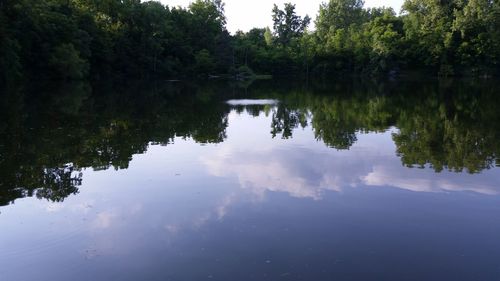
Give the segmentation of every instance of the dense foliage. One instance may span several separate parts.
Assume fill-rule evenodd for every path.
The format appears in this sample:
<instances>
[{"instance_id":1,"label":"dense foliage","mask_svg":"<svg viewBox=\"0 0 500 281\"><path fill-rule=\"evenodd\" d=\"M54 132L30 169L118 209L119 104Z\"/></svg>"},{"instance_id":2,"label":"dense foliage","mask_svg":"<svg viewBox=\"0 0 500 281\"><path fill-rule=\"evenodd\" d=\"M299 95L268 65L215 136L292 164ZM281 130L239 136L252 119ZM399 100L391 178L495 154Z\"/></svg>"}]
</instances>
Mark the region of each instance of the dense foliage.
<instances>
[{"instance_id":1,"label":"dense foliage","mask_svg":"<svg viewBox=\"0 0 500 281\"><path fill-rule=\"evenodd\" d=\"M308 16L302 17L296 14L295 5L288 3L282 8L275 5L273 9L273 28L258 28L230 35L225 26L224 4L219 0L196 0L187 8L169 7L155 1L125 0L1 0L0 8L0 81L5 83L20 78L55 78L63 80L115 76L158 76L175 78L189 76L231 74L241 72L265 74L279 74L330 75L334 73L396 74L402 71L419 70L442 75L476 75L487 76L497 74L500 61L500 2L496 0L406 0L401 15L389 8L366 9L362 0L329 0L321 5L315 23L316 28L309 27L311 20Z\"/></svg>"},{"instance_id":2,"label":"dense foliage","mask_svg":"<svg viewBox=\"0 0 500 281\"><path fill-rule=\"evenodd\" d=\"M137 0L6 0L0 3L0 66L3 80L11 80L20 75L31 77L45 76L50 78L79 79L90 75L94 78L105 75L148 76L154 75L175 76L196 73L226 71L231 58L230 37L225 28L224 6L220 1L199 0L191 4L188 9L166 7L158 2L143 2Z\"/></svg>"}]
</instances>

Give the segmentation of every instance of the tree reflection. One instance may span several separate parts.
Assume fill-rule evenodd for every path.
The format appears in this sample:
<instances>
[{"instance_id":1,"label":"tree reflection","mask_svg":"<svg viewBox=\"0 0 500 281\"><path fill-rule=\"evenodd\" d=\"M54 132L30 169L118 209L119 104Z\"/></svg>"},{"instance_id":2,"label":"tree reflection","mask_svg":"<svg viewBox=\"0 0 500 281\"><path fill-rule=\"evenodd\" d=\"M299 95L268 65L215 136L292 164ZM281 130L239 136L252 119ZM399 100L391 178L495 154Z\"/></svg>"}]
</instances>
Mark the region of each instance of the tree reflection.
<instances>
[{"instance_id":1,"label":"tree reflection","mask_svg":"<svg viewBox=\"0 0 500 281\"><path fill-rule=\"evenodd\" d=\"M299 126L305 128L308 124L308 114L300 110L294 109L289 108L283 104L278 104L272 114L271 135L272 133L273 138L280 134L284 140L292 137L293 130Z\"/></svg>"},{"instance_id":2,"label":"tree reflection","mask_svg":"<svg viewBox=\"0 0 500 281\"><path fill-rule=\"evenodd\" d=\"M500 134L499 120L500 116L498 109L499 103L494 85L488 83L474 84L461 83L460 85L441 85L434 89L427 89L428 93L414 107L410 107L405 111L400 113L400 117L398 122L399 132L394 134L393 138L397 146L397 153L401 158L404 165L411 167L415 166L422 167L429 165L438 172L446 169L458 172L465 170L471 173L477 173L495 166L500 152L499 140ZM440 94L435 95L434 90Z\"/></svg>"},{"instance_id":3,"label":"tree reflection","mask_svg":"<svg viewBox=\"0 0 500 281\"><path fill-rule=\"evenodd\" d=\"M91 168L95 170L118 169L127 169L134 155L146 152L150 144L170 145L176 137L192 139L200 143L221 143L226 137L227 118L230 108L216 95L216 91L208 87L194 88L186 86L158 85L149 83L127 84L126 86L102 85L92 87L84 83L57 85L38 85L33 89L24 88L0 95L0 187L0 205L6 205L19 198L35 196L53 201L62 201L69 195L78 193L78 188L82 183L82 168Z\"/></svg>"},{"instance_id":4,"label":"tree reflection","mask_svg":"<svg viewBox=\"0 0 500 281\"><path fill-rule=\"evenodd\" d=\"M468 82L427 82L409 81L383 83L352 81L313 84L306 88L288 83L261 82L244 89L224 84L192 85L161 83L134 83L94 85L79 83L55 86L45 85L0 94L0 205L6 205L18 198L35 196L53 201L62 201L69 195L78 193L78 188L82 183L82 168L99 170L128 168L133 155L146 152L150 144L169 145L178 138L191 139L199 143L219 143L225 141L229 114L232 110L256 116L263 114L271 118L271 137L292 138L296 129L310 127L314 132L316 139L335 149L349 149L357 140L359 133L370 132L382 132L394 128L393 139L396 146L396 153L401 159L403 165L409 167L431 168L438 172L445 170L476 173L495 166L500 152L500 125L499 100L496 95L498 88L494 81ZM281 100L275 105L230 106L223 101L240 97Z\"/></svg>"},{"instance_id":5,"label":"tree reflection","mask_svg":"<svg viewBox=\"0 0 500 281\"><path fill-rule=\"evenodd\" d=\"M477 173L495 166L500 152L500 114L498 110L500 102L497 97L498 87L494 81L431 81L425 82L408 80L403 82L375 83L354 81L324 85L303 89L292 88L280 90L275 89L265 93L253 93L264 97L279 99L283 101L273 115L271 132L274 137L278 133L282 133L284 138L293 138L293 130L304 124L303 117L310 115L310 123L318 140L333 148L340 149L349 149L357 140L357 134L365 132L382 132L395 127L397 131L392 135L397 148L396 154L402 159L402 164L408 167L429 167L438 172L445 170L461 172Z\"/></svg>"}]
</instances>

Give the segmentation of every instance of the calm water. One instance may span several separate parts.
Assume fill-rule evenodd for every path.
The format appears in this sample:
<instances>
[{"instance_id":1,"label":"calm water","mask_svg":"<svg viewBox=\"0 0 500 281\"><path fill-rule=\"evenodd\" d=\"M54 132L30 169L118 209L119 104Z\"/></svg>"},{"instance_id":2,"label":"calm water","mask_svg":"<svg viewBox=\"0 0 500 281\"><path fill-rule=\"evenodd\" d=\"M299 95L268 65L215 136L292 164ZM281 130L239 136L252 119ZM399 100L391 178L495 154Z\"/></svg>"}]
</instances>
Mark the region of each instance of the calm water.
<instances>
[{"instance_id":1,"label":"calm water","mask_svg":"<svg viewBox=\"0 0 500 281\"><path fill-rule=\"evenodd\" d=\"M57 87L43 86L3 93L0 101L0 281L104 280L397 280L500 280L500 169L496 168L500 151L500 89L498 81L429 81L375 82L349 81L299 85L295 83L266 81L251 85L144 83L125 83L114 85L69 84Z\"/></svg>"}]
</instances>

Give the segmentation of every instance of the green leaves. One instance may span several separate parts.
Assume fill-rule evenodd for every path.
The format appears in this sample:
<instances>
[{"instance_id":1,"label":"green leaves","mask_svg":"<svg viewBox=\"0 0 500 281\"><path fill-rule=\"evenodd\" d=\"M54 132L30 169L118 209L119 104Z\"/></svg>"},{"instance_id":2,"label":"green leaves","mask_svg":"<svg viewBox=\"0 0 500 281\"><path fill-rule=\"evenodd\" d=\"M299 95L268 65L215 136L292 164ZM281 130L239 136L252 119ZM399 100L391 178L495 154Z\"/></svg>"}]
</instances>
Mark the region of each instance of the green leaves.
<instances>
[{"instance_id":1,"label":"green leaves","mask_svg":"<svg viewBox=\"0 0 500 281\"><path fill-rule=\"evenodd\" d=\"M77 80L85 78L87 74L88 70L88 63L81 58L79 53L71 43L67 44L62 44L54 49L50 58L49 62L49 66L54 72L56 76L64 80Z\"/></svg>"},{"instance_id":2,"label":"green leaves","mask_svg":"<svg viewBox=\"0 0 500 281\"><path fill-rule=\"evenodd\" d=\"M232 35L226 30L226 20L223 0L196 0L187 8L171 8L156 1L120 0L3 0L1 5L0 18L0 68L3 82L21 77L44 79L72 79L95 78L106 76L161 77L175 78L205 74L223 74L242 65L250 66L258 74L284 74L313 73L320 74L347 73L384 74L396 72L400 69L421 70L436 74L488 76L499 73L500 57L500 2L487 0L406 0L401 15L397 15L392 9L382 8L365 9L363 0L330 0L320 6L315 31L307 32L311 19L297 15L295 5L287 2L282 8L275 5L272 14L274 33L268 28L257 28Z\"/></svg>"},{"instance_id":3,"label":"green leaves","mask_svg":"<svg viewBox=\"0 0 500 281\"><path fill-rule=\"evenodd\" d=\"M320 6L319 13L316 23L317 31L320 37L323 37L332 32L334 33L337 29L346 29L354 24L362 24L366 19L366 12L363 8L364 2L363 0L330 0L328 3L324 3Z\"/></svg>"},{"instance_id":4,"label":"green leaves","mask_svg":"<svg viewBox=\"0 0 500 281\"><path fill-rule=\"evenodd\" d=\"M288 46L294 38L298 38L302 35L307 28L311 21L310 17L306 15L303 19L295 13L295 5L290 3L285 3L284 10L279 9L277 5L274 5L272 18L274 23L273 26L275 35L278 43L284 46Z\"/></svg>"}]
</instances>

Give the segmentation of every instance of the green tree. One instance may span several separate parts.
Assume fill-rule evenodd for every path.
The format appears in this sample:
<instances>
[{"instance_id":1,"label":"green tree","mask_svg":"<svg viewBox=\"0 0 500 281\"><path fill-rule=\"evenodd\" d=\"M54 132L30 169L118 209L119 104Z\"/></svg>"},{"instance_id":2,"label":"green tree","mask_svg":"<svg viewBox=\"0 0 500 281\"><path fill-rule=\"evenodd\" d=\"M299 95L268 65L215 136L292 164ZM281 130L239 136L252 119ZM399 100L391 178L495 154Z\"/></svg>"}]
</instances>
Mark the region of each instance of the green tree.
<instances>
[{"instance_id":1,"label":"green tree","mask_svg":"<svg viewBox=\"0 0 500 281\"><path fill-rule=\"evenodd\" d=\"M63 44L54 48L53 54L50 59L49 65L57 76L65 80L76 79L83 79L87 75L88 69L88 65L85 60L81 59L79 53L72 44Z\"/></svg>"},{"instance_id":2,"label":"green tree","mask_svg":"<svg viewBox=\"0 0 500 281\"><path fill-rule=\"evenodd\" d=\"M375 73L385 72L393 68L398 66L398 60L403 56L404 36L403 21L399 18L398 18L393 10L389 8L390 9L374 9L370 11L371 19L366 25L366 31L370 40L371 51L370 58L370 65Z\"/></svg>"},{"instance_id":3,"label":"green tree","mask_svg":"<svg viewBox=\"0 0 500 281\"><path fill-rule=\"evenodd\" d=\"M5 84L9 84L18 80L22 75L22 68L19 55L20 49L19 43L15 40L12 40L4 37L0 43L0 66L1 72L0 81L0 85Z\"/></svg>"},{"instance_id":4,"label":"green tree","mask_svg":"<svg viewBox=\"0 0 500 281\"><path fill-rule=\"evenodd\" d=\"M275 4L272 11L273 15L272 16L274 24L273 25L275 35L278 43L284 46L289 45L292 39L299 38L304 32L307 28L310 23L311 19L306 15L302 20L302 17L297 15L295 11L296 5L289 3L285 3L283 11Z\"/></svg>"},{"instance_id":5,"label":"green tree","mask_svg":"<svg viewBox=\"0 0 500 281\"><path fill-rule=\"evenodd\" d=\"M457 7L456 0L437 1L435 0L406 0L403 5L403 12L406 13L405 19L405 28L408 39L412 41L414 56L424 62L425 66L440 67L444 69L453 64L453 53L452 49L457 41L452 31L453 17L453 12Z\"/></svg>"},{"instance_id":6,"label":"green tree","mask_svg":"<svg viewBox=\"0 0 500 281\"><path fill-rule=\"evenodd\" d=\"M320 5L319 14L316 20L316 26L319 37L324 38L330 33L335 33L336 30L341 29L346 29L354 24L362 24L365 20L365 11L363 8L364 4L364 0L329 0L328 2Z\"/></svg>"},{"instance_id":7,"label":"green tree","mask_svg":"<svg viewBox=\"0 0 500 281\"><path fill-rule=\"evenodd\" d=\"M481 66L485 67L498 65L498 56L499 52L498 48L498 21L498 4L494 5L494 1L482 0L471 0L464 2L460 2L459 8L454 10L453 31L459 32L461 41L457 51L457 55L462 65L475 68L474 70Z\"/></svg>"},{"instance_id":8,"label":"green tree","mask_svg":"<svg viewBox=\"0 0 500 281\"><path fill-rule=\"evenodd\" d=\"M201 74L209 74L213 71L215 67L215 63L209 51L205 49L203 49L195 54L195 62L196 60L195 67L195 72Z\"/></svg>"}]
</instances>

